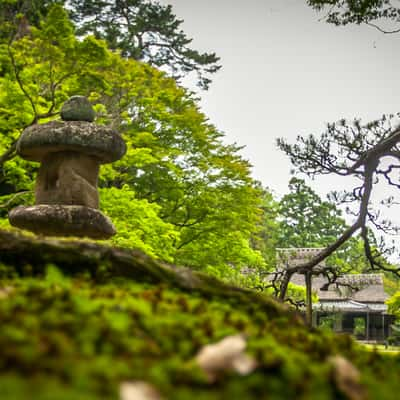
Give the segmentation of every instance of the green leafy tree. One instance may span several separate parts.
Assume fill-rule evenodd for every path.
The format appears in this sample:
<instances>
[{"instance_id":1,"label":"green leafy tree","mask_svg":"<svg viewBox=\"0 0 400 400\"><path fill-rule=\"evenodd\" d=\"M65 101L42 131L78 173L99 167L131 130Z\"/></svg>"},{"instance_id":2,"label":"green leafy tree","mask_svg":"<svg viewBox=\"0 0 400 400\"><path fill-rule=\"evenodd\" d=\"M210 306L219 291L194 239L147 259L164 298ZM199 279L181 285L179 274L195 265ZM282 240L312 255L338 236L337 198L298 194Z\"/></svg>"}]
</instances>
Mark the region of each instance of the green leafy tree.
<instances>
[{"instance_id":1,"label":"green leafy tree","mask_svg":"<svg viewBox=\"0 0 400 400\"><path fill-rule=\"evenodd\" d=\"M30 125L40 122L44 122L56 116L62 102L75 93L90 94L93 89L106 85L100 71L109 66L110 60L109 53L104 43L90 37L80 40L75 39L73 25L68 20L66 12L59 6L54 6L40 24L40 29L32 27L29 34L17 40L7 43L0 43L0 56L1 62L0 87L0 194L6 194L13 191L30 187L33 171L31 164L15 158L16 142L22 130Z\"/></svg>"},{"instance_id":2,"label":"green leafy tree","mask_svg":"<svg viewBox=\"0 0 400 400\"><path fill-rule=\"evenodd\" d=\"M289 193L283 196L279 204L279 216L280 222L277 247L290 248L290 247L297 248L307 247L324 248L328 246L336 240L348 226L342 215L342 211L333 203L322 199L311 187L307 186L304 180L294 177L289 182ZM333 267L339 273L363 272L367 269L368 263L365 257L362 244L359 238L352 238L346 243L334 254L329 257L328 264Z\"/></svg>"},{"instance_id":3,"label":"green leafy tree","mask_svg":"<svg viewBox=\"0 0 400 400\"><path fill-rule=\"evenodd\" d=\"M274 197L272 192L267 189L265 189L263 193L262 214L262 219L260 223L261 228L256 238L253 239L254 242L253 247L260 250L266 263L266 265L261 272L265 277L265 270L270 271L276 269L276 248L280 247L279 240L281 225L279 221L279 202Z\"/></svg>"},{"instance_id":4,"label":"green leafy tree","mask_svg":"<svg viewBox=\"0 0 400 400\"><path fill-rule=\"evenodd\" d=\"M15 144L21 131L32 123L44 122L57 117L62 102L73 94L87 95L97 111L97 123L110 125L123 134L129 150L124 158L115 164L103 167L99 182L103 195L102 207L117 220L120 231L114 242L121 245L141 248L161 258L200 268L208 266L238 268L243 265L260 265L264 262L260 253L252 248L251 240L257 233L261 216L261 191L250 175L250 165L237 152L241 149L235 145L225 145L222 141L223 136L200 111L192 94L177 85L176 81L157 69L107 49L105 42L88 35L82 40L76 37L73 27L61 5L52 7L36 29L33 25L29 34L1 46L5 70L0 80L1 143L4 190L0 204L8 204L0 212L6 213L9 208L28 199L23 196L13 199L13 193L31 191L37 166L15 157ZM122 210L114 199L127 202L126 209L131 214L124 222ZM136 211L143 214L143 219L133 215Z\"/></svg>"},{"instance_id":5,"label":"green leafy tree","mask_svg":"<svg viewBox=\"0 0 400 400\"><path fill-rule=\"evenodd\" d=\"M117 230L118 234L110 240L113 245L124 247L134 247L143 251L156 258L160 258L166 261L172 262L175 251L174 245L179 239L179 233L173 225L167 223L161 219L159 213L161 207L154 203L150 203L146 200L137 198L134 193L127 185L119 189L117 188L100 189L100 193L102 210L111 218Z\"/></svg>"},{"instance_id":6,"label":"green leafy tree","mask_svg":"<svg viewBox=\"0 0 400 400\"><path fill-rule=\"evenodd\" d=\"M172 79L165 79L164 75L146 66L125 60L130 66L128 77L121 72L110 77L111 92L99 94L101 103L108 107L103 119L111 123L123 119L122 129L128 145L128 153L123 159L104 170L100 184L105 187L117 187L129 183L138 197L160 205L162 219L176 227L180 233L180 241L176 246L176 262L194 267L225 264L259 264L263 262L259 253L253 250L249 240L258 229L258 222L261 217L261 191L250 176L250 164L239 156L239 146L222 144L222 136L199 110L191 94L176 85Z\"/></svg>"},{"instance_id":7,"label":"green leafy tree","mask_svg":"<svg viewBox=\"0 0 400 400\"><path fill-rule=\"evenodd\" d=\"M24 162L15 156L16 142L22 130L28 126L37 123L46 121L57 116L62 102L73 94L80 93L88 95L96 88L105 85L105 81L99 73L109 66L111 60L110 55L104 43L89 36L81 41L75 37L73 25L69 21L66 12L60 6L52 8L45 18L40 23L40 28L31 27L28 35L9 42L2 42L0 46L1 67L0 84L0 135L2 153L0 157L2 170L2 175L0 181L3 187L12 192L27 187L32 180L32 173L27 173L33 164Z\"/></svg>"},{"instance_id":8,"label":"green leafy tree","mask_svg":"<svg viewBox=\"0 0 400 400\"><path fill-rule=\"evenodd\" d=\"M323 201L320 196L307 185L304 180L293 177L289 183L289 193L283 196L279 204L279 216L281 220L279 233L279 247L322 247L326 246L334 240L342 232L346 225L344 220L341 216L341 211L333 204L327 201Z\"/></svg>"},{"instance_id":9,"label":"green leafy tree","mask_svg":"<svg viewBox=\"0 0 400 400\"><path fill-rule=\"evenodd\" d=\"M397 320L399 321L400 315L400 291L398 291L387 301L388 307L388 312L393 315L395 315Z\"/></svg>"},{"instance_id":10,"label":"green leafy tree","mask_svg":"<svg viewBox=\"0 0 400 400\"><path fill-rule=\"evenodd\" d=\"M77 29L76 34L82 37L93 35L99 39L105 39L110 49L120 51L123 57L127 57L146 62L157 67L161 67L177 80L190 73L196 73L198 80L198 84L202 89L207 89L211 81L209 76L220 69L219 60L215 53L202 53L190 47L191 40L181 28L182 21L176 17L170 5L164 5L152 0L29 0L0 0L0 37L7 38L18 37L30 30L30 25L39 27L42 20L47 14L52 4L60 4L66 7Z\"/></svg>"}]
</instances>

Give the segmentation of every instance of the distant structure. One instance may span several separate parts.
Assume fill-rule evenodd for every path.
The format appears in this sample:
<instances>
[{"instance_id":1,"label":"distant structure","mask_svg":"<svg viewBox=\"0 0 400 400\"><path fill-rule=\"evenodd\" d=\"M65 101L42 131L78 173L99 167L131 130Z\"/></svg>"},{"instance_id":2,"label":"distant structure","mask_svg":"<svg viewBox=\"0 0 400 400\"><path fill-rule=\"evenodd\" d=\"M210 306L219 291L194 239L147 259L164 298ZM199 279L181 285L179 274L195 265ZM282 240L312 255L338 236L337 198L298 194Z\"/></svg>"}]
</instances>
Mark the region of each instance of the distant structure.
<instances>
[{"instance_id":1,"label":"distant structure","mask_svg":"<svg viewBox=\"0 0 400 400\"><path fill-rule=\"evenodd\" d=\"M304 263L309 260L310 260L320 253L325 248L276 248L277 262L277 266L278 270L282 270L290 267L294 267ZM321 262L316 268L324 269L325 265L325 262Z\"/></svg>"},{"instance_id":2,"label":"distant structure","mask_svg":"<svg viewBox=\"0 0 400 400\"><path fill-rule=\"evenodd\" d=\"M126 153L126 145L118 133L107 127L93 124L95 113L87 99L82 96L72 96L63 106L61 110L62 121L52 121L44 124L31 126L24 130L17 144L17 153L24 159L41 163L36 181L34 206L20 206L10 211L9 218L11 225L43 235L56 236L85 236L98 239L105 239L115 234L115 229L111 221L99 211L99 197L97 187L99 168L101 164L116 161Z\"/></svg>"},{"instance_id":3,"label":"distant structure","mask_svg":"<svg viewBox=\"0 0 400 400\"><path fill-rule=\"evenodd\" d=\"M312 276L311 281L313 292L317 294L319 301L313 305L312 320L314 326L326 326L331 328L335 331L352 334L359 340L384 342L391 333L390 325L393 323L394 317L387 313L388 308L385 302L389 297L384 291L383 280L383 274L346 274L341 276L333 283L329 283L328 278L322 275L325 264L322 263L315 268L321 268L321 276ZM320 248L288 248L286 249L277 249L278 260L277 265L278 269L283 269L289 266L296 266L306 262L324 249ZM306 286L305 275L296 273L292 277L290 282L300 286Z\"/></svg>"},{"instance_id":4,"label":"distant structure","mask_svg":"<svg viewBox=\"0 0 400 400\"><path fill-rule=\"evenodd\" d=\"M328 278L321 276L313 276L312 281L313 290L317 294L319 301L313 305L313 324L316 326L327 326L338 332L342 332L352 334L359 340L371 341L385 341L390 334L390 325L393 323L394 317L387 313L388 308L385 302L389 297L384 290L382 274L347 274L338 278L336 283L328 285ZM291 282L297 285L305 286L304 275L296 274L292 276Z\"/></svg>"}]
</instances>

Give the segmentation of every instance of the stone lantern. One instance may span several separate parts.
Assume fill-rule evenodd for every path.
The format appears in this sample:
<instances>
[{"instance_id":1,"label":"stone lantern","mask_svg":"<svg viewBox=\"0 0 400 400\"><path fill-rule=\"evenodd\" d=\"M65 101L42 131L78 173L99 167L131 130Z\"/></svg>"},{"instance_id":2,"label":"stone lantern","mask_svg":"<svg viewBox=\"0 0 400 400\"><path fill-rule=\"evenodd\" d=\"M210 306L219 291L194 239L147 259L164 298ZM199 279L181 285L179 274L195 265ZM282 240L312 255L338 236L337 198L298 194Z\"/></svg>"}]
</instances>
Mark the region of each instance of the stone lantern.
<instances>
[{"instance_id":1,"label":"stone lantern","mask_svg":"<svg viewBox=\"0 0 400 400\"><path fill-rule=\"evenodd\" d=\"M105 239L117 233L112 223L99 209L99 199L97 184L100 164L113 162L121 158L126 153L126 145L118 133L107 127L94 124L94 112L88 100L81 96L72 96L63 106L61 112L62 121L52 121L44 124L31 126L24 130L17 144L17 153L26 160L41 162L36 182L34 206L20 206L10 211L9 218L11 225L32 231L38 234L54 236L85 236L98 239Z\"/></svg>"}]
</instances>

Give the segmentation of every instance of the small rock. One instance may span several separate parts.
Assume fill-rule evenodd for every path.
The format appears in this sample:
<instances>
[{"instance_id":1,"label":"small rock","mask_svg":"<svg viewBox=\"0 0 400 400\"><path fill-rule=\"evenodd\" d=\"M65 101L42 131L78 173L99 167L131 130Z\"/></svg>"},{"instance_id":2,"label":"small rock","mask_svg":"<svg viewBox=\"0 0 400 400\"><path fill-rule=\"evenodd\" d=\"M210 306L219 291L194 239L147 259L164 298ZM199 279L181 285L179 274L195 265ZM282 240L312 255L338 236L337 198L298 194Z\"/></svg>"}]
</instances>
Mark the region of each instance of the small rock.
<instances>
[{"instance_id":1,"label":"small rock","mask_svg":"<svg viewBox=\"0 0 400 400\"><path fill-rule=\"evenodd\" d=\"M0 299L4 299L8 297L12 292L14 289L14 288L10 286L5 286L7 287L1 287L0 290Z\"/></svg>"},{"instance_id":2,"label":"small rock","mask_svg":"<svg viewBox=\"0 0 400 400\"><path fill-rule=\"evenodd\" d=\"M333 378L338 388L342 393L346 395L349 400L366 400L367 398L365 387L360 384L361 375L359 371L352 363L342 356L337 355L332 357L327 360L333 367Z\"/></svg>"},{"instance_id":3,"label":"small rock","mask_svg":"<svg viewBox=\"0 0 400 400\"><path fill-rule=\"evenodd\" d=\"M124 382L120 384L120 400L161 400L161 396L154 387L149 384L145 382L139 381L133 382Z\"/></svg>"},{"instance_id":4,"label":"small rock","mask_svg":"<svg viewBox=\"0 0 400 400\"><path fill-rule=\"evenodd\" d=\"M239 334L240 335L228 336L217 343L204 346L197 355L195 359L200 367L207 375L210 381L215 381L219 372L226 370L233 370L242 375L246 375L250 373L255 369L257 365L255 360L244 353L247 344L243 335Z\"/></svg>"},{"instance_id":5,"label":"small rock","mask_svg":"<svg viewBox=\"0 0 400 400\"><path fill-rule=\"evenodd\" d=\"M65 121L84 121L93 122L95 117L95 113L90 103L86 97L82 96L73 96L66 101L63 105L61 109L61 118Z\"/></svg>"}]
</instances>

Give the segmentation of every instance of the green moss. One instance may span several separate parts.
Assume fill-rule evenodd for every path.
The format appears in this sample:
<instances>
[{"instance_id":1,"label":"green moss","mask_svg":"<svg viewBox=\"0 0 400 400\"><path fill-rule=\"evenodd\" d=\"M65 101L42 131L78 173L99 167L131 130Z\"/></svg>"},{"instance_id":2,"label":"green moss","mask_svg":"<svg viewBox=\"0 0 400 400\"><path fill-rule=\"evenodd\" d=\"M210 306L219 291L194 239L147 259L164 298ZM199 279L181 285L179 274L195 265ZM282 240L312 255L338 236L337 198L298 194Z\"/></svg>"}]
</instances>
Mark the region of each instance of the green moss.
<instances>
[{"instance_id":1,"label":"green moss","mask_svg":"<svg viewBox=\"0 0 400 400\"><path fill-rule=\"evenodd\" d=\"M118 399L118 386L123 381L144 380L154 385L166 398L180 400L195 399L336 399L345 398L333 384L331 368L327 360L332 354L341 354L349 359L361 370L371 398L395 399L400 387L397 377L400 370L399 358L382 356L373 352L363 352L347 337L307 329L297 315L274 306L274 302L259 295L227 289L224 296L222 287L210 281L209 290L186 290L177 288L170 284L134 281L127 279L113 279L109 274L107 283L101 283L85 274L67 277L51 264L42 277L23 277L24 273L5 266L1 286L10 288L0 301L0 398L17 400L31 398L37 400ZM248 376L242 377L232 372L227 372L211 385L192 359L202 346L238 332L245 333L248 338L248 352L257 359L258 368Z\"/></svg>"}]
</instances>

